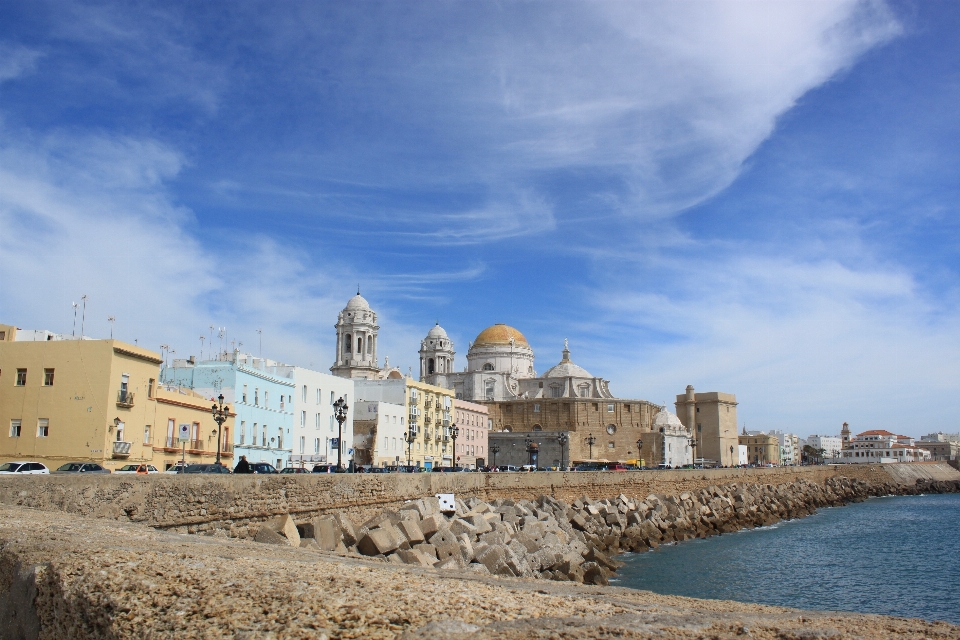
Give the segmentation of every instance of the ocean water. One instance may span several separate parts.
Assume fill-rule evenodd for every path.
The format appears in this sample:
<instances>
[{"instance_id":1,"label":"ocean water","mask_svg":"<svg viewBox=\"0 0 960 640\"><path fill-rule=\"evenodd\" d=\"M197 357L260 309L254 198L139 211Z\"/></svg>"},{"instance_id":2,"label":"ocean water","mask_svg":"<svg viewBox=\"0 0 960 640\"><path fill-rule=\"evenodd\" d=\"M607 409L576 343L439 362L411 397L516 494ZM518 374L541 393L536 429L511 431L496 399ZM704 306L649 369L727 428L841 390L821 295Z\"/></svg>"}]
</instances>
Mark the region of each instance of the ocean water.
<instances>
[{"instance_id":1,"label":"ocean water","mask_svg":"<svg viewBox=\"0 0 960 640\"><path fill-rule=\"evenodd\" d=\"M848 506L824 509L812 516L767 527L664 546L657 551L618 556L626 562L610 585L648 590L658 593L710 599L724 599L809 609L847 611L960 622L960 494L874 498Z\"/></svg>"}]
</instances>

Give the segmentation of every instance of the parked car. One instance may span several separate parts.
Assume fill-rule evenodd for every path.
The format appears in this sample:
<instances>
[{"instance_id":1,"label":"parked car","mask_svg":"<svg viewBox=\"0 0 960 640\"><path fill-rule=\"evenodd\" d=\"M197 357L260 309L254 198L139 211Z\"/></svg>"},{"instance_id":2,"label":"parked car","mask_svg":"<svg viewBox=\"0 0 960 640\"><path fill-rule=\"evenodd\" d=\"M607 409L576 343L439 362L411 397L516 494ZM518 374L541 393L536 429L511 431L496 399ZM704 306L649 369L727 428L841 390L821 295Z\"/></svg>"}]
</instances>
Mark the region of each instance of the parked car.
<instances>
[{"instance_id":1,"label":"parked car","mask_svg":"<svg viewBox=\"0 0 960 640\"><path fill-rule=\"evenodd\" d=\"M528 465L523 465L520 467L520 471L527 472L537 471L538 470L536 465L526 464Z\"/></svg>"},{"instance_id":2,"label":"parked car","mask_svg":"<svg viewBox=\"0 0 960 640\"><path fill-rule=\"evenodd\" d=\"M302 474L300 473L307 474L312 472L302 467L285 467L279 472L282 474Z\"/></svg>"},{"instance_id":3,"label":"parked car","mask_svg":"<svg viewBox=\"0 0 960 640\"><path fill-rule=\"evenodd\" d=\"M163 472L165 473L170 474L175 474L183 472L187 465L178 461L172 466Z\"/></svg>"},{"instance_id":4,"label":"parked car","mask_svg":"<svg viewBox=\"0 0 960 640\"><path fill-rule=\"evenodd\" d=\"M501 472L515 472L519 470L517 466L511 465L501 465L498 467Z\"/></svg>"},{"instance_id":5,"label":"parked car","mask_svg":"<svg viewBox=\"0 0 960 640\"><path fill-rule=\"evenodd\" d=\"M629 471L628 467L622 464L616 463L613 463L606 465L606 471Z\"/></svg>"},{"instance_id":6,"label":"parked car","mask_svg":"<svg viewBox=\"0 0 960 640\"><path fill-rule=\"evenodd\" d=\"M158 469L152 465L140 464L128 464L115 471L116 474L156 474L160 473Z\"/></svg>"},{"instance_id":7,"label":"parked car","mask_svg":"<svg viewBox=\"0 0 960 640\"><path fill-rule=\"evenodd\" d=\"M268 463L260 462L255 462L250 464L251 473L262 474L275 474L279 473L277 469L272 465Z\"/></svg>"},{"instance_id":8,"label":"parked car","mask_svg":"<svg viewBox=\"0 0 960 640\"><path fill-rule=\"evenodd\" d=\"M335 473L335 465L323 463L324 464L315 464L312 469L312 473Z\"/></svg>"},{"instance_id":9,"label":"parked car","mask_svg":"<svg viewBox=\"0 0 960 640\"><path fill-rule=\"evenodd\" d=\"M189 465L184 469L183 473L188 474L229 474L233 472L229 468L221 464L211 463L205 463L203 464L193 464Z\"/></svg>"},{"instance_id":10,"label":"parked car","mask_svg":"<svg viewBox=\"0 0 960 640\"><path fill-rule=\"evenodd\" d=\"M58 468L54 473L62 474L71 473L87 473L108 474L112 472L98 464L94 463L73 462L71 463L67 463Z\"/></svg>"},{"instance_id":11,"label":"parked car","mask_svg":"<svg viewBox=\"0 0 960 640\"><path fill-rule=\"evenodd\" d=\"M10 474L29 475L50 474L49 469L42 463L18 461L0 464L0 474Z\"/></svg>"}]
</instances>

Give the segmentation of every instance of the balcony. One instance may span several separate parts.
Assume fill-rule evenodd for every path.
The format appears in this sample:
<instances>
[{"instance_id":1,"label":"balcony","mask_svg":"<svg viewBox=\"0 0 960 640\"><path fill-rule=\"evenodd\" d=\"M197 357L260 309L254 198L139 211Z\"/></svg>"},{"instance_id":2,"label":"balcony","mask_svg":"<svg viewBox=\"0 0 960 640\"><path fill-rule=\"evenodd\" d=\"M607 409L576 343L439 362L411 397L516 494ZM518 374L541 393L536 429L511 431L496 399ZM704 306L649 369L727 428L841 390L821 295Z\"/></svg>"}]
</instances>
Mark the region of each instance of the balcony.
<instances>
[{"instance_id":1,"label":"balcony","mask_svg":"<svg viewBox=\"0 0 960 640\"><path fill-rule=\"evenodd\" d=\"M112 443L112 458L126 458L130 456L131 442L116 441Z\"/></svg>"},{"instance_id":2,"label":"balcony","mask_svg":"<svg viewBox=\"0 0 960 640\"><path fill-rule=\"evenodd\" d=\"M409 404L412 405L417 405L418 403L418 398L415 396L411 396L409 400Z\"/></svg>"},{"instance_id":3,"label":"balcony","mask_svg":"<svg viewBox=\"0 0 960 640\"><path fill-rule=\"evenodd\" d=\"M116 403L118 407L131 408L134 404L134 393L129 391L119 390Z\"/></svg>"},{"instance_id":4,"label":"balcony","mask_svg":"<svg viewBox=\"0 0 960 640\"><path fill-rule=\"evenodd\" d=\"M428 415L423 418L423 422L426 424L430 424L433 422L433 418L430 416Z\"/></svg>"},{"instance_id":5,"label":"balcony","mask_svg":"<svg viewBox=\"0 0 960 640\"><path fill-rule=\"evenodd\" d=\"M187 452L192 453L203 453L204 449L204 441L199 439L197 440L191 440L186 443L186 448ZM215 445L213 448L215 449Z\"/></svg>"},{"instance_id":6,"label":"balcony","mask_svg":"<svg viewBox=\"0 0 960 640\"><path fill-rule=\"evenodd\" d=\"M451 424L449 419L444 419L442 423L443 427L450 427L450 423Z\"/></svg>"}]
</instances>

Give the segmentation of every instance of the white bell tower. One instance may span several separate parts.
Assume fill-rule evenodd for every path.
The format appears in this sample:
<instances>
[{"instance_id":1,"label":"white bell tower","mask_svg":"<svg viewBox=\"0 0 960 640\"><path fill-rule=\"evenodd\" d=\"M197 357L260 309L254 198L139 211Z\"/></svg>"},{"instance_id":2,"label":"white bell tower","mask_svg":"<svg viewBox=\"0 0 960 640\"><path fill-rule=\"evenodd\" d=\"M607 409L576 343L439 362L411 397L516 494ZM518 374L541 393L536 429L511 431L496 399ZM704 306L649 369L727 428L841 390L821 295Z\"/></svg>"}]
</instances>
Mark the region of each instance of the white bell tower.
<instances>
[{"instance_id":1,"label":"white bell tower","mask_svg":"<svg viewBox=\"0 0 960 640\"><path fill-rule=\"evenodd\" d=\"M357 295L350 299L344 309L340 312L335 326L337 335L336 358L335 363L330 369L334 375L345 378L376 379L379 373L377 354L377 340L378 330L376 313L371 309L368 303L360 294L358 289Z\"/></svg>"},{"instance_id":2,"label":"white bell tower","mask_svg":"<svg viewBox=\"0 0 960 640\"><path fill-rule=\"evenodd\" d=\"M454 373L454 361L455 353L453 344L442 327L437 323L428 333L425 339L421 341L420 356L420 380L432 383L433 375Z\"/></svg>"}]
</instances>

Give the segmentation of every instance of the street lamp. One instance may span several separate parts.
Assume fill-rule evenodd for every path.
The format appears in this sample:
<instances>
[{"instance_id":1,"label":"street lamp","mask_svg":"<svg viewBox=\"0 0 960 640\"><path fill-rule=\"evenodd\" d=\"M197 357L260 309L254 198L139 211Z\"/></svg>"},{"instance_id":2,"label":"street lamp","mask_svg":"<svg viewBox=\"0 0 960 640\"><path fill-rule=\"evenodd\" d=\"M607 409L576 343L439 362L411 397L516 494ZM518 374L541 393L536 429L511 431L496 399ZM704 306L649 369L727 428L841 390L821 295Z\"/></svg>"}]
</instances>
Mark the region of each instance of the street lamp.
<instances>
[{"instance_id":1,"label":"street lamp","mask_svg":"<svg viewBox=\"0 0 960 640\"><path fill-rule=\"evenodd\" d=\"M730 461L730 466L736 466L734 463L734 446L732 445L731 444L729 448L731 456Z\"/></svg>"},{"instance_id":2,"label":"street lamp","mask_svg":"<svg viewBox=\"0 0 960 640\"><path fill-rule=\"evenodd\" d=\"M338 458L337 473L343 473L342 460L342 452L343 448L342 437L342 430L343 424L346 420L347 416L348 405L342 396L334 404L334 416L338 423Z\"/></svg>"},{"instance_id":3,"label":"street lamp","mask_svg":"<svg viewBox=\"0 0 960 640\"><path fill-rule=\"evenodd\" d=\"M640 463L642 459L642 447L643 443L642 439L638 439L636 442L638 449L638 463Z\"/></svg>"},{"instance_id":4,"label":"street lamp","mask_svg":"<svg viewBox=\"0 0 960 640\"><path fill-rule=\"evenodd\" d=\"M696 454L697 442L695 438L692 437L687 440L692 449L693 455L693 466L696 467Z\"/></svg>"},{"instance_id":5,"label":"street lamp","mask_svg":"<svg viewBox=\"0 0 960 640\"><path fill-rule=\"evenodd\" d=\"M496 454L500 452L500 448L497 444L489 447L490 452L492 457L492 467L496 468Z\"/></svg>"},{"instance_id":6,"label":"street lamp","mask_svg":"<svg viewBox=\"0 0 960 640\"><path fill-rule=\"evenodd\" d=\"M457 450L456 441L459 434L459 429L454 422L450 428L450 433L453 443L453 465L454 471L457 467Z\"/></svg>"},{"instance_id":7,"label":"street lamp","mask_svg":"<svg viewBox=\"0 0 960 640\"><path fill-rule=\"evenodd\" d=\"M411 465L411 450L413 442L416 440L416 433L415 429L412 425L408 430L408 431L405 437L408 447L408 455L407 462L408 472Z\"/></svg>"},{"instance_id":8,"label":"street lamp","mask_svg":"<svg viewBox=\"0 0 960 640\"><path fill-rule=\"evenodd\" d=\"M593 460L592 449L593 445L597 442L595 437L592 433L585 439L585 443L589 445L589 456L591 460Z\"/></svg>"},{"instance_id":9,"label":"street lamp","mask_svg":"<svg viewBox=\"0 0 960 640\"><path fill-rule=\"evenodd\" d=\"M561 456L560 457L560 468L562 471L565 467L564 462L564 447L567 443L569 439L568 435L565 433L561 433L557 436L557 440L559 444Z\"/></svg>"},{"instance_id":10,"label":"street lamp","mask_svg":"<svg viewBox=\"0 0 960 640\"><path fill-rule=\"evenodd\" d=\"M224 405L224 397L222 393L218 397L219 405L216 404L212 405L212 412L213 418L218 425L217 434L217 447L215 464L221 465L221 439L223 430L222 425L227 420L229 413L229 407Z\"/></svg>"}]
</instances>

